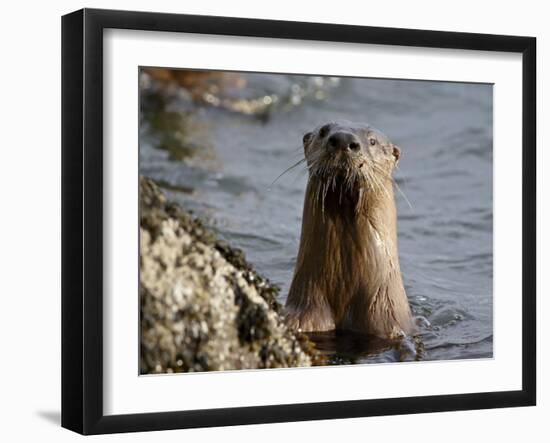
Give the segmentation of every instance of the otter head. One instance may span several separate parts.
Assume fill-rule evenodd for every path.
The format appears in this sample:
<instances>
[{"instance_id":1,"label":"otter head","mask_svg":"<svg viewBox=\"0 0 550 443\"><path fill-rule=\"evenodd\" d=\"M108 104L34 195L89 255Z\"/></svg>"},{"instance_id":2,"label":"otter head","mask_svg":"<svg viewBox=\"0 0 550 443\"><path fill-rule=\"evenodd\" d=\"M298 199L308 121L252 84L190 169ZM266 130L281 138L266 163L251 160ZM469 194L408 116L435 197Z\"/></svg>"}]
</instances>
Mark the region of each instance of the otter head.
<instances>
[{"instance_id":1,"label":"otter head","mask_svg":"<svg viewBox=\"0 0 550 443\"><path fill-rule=\"evenodd\" d=\"M323 203L329 193L337 194L340 203L350 200L342 197L356 197L366 192L374 193L381 192L392 182L392 174L400 156L400 149L395 145L382 133L369 125L344 122L332 122L317 127L314 131L306 133L303 138L304 152L310 175L310 180L315 180L316 194Z\"/></svg>"}]
</instances>

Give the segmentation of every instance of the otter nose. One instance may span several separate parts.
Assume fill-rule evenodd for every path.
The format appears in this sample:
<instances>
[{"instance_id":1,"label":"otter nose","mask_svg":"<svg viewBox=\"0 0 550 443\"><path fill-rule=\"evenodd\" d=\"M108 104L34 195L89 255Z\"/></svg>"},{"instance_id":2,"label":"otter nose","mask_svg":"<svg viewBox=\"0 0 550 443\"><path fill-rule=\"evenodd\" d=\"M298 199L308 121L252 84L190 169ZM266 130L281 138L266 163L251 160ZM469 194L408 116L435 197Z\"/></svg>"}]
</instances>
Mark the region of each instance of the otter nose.
<instances>
[{"instance_id":1,"label":"otter nose","mask_svg":"<svg viewBox=\"0 0 550 443\"><path fill-rule=\"evenodd\" d=\"M336 132L329 137L328 142L330 147L335 150L346 150L357 151L360 149L360 145L359 141L356 136L350 133L346 132Z\"/></svg>"}]
</instances>

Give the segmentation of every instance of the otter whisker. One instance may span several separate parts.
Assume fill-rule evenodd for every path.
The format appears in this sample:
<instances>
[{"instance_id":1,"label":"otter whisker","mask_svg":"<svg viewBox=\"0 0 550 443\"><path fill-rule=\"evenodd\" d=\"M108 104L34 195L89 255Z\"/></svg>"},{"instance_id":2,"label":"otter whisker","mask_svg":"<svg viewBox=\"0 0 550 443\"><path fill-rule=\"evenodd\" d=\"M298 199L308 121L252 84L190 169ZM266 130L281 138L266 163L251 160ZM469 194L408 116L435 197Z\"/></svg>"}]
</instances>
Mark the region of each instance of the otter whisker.
<instances>
[{"instance_id":1,"label":"otter whisker","mask_svg":"<svg viewBox=\"0 0 550 443\"><path fill-rule=\"evenodd\" d=\"M400 193L411 210L414 209L413 206L405 194L399 186L393 177L386 173L383 169L376 165L374 165L381 174L385 175L385 177L391 180L391 181L398 191Z\"/></svg>"},{"instance_id":2,"label":"otter whisker","mask_svg":"<svg viewBox=\"0 0 550 443\"><path fill-rule=\"evenodd\" d=\"M367 171L367 175L368 179L372 186L373 191L374 190L379 190L377 191L382 192L387 196L385 197L391 198L387 189L373 173L372 175L372 171Z\"/></svg>"},{"instance_id":3,"label":"otter whisker","mask_svg":"<svg viewBox=\"0 0 550 443\"><path fill-rule=\"evenodd\" d=\"M326 181L323 185L322 202L322 210L324 216L325 202L326 197L328 190L328 184Z\"/></svg>"},{"instance_id":4,"label":"otter whisker","mask_svg":"<svg viewBox=\"0 0 550 443\"><path fill-rule=\"evenodd\" d=\"M301 159L297 162L282 172L268 187L268 189L272 189L270 188L285 174L289 172L307 160L304 158L302 159Z\"/></svg>"},{"instance_id":5,"label":"otter whisker","mask_svg":"<svg viewBox=\"0 0 550 443\"><path fill-rule=\"evenodd\" d=\"M397 184L394 180L394 184L399 193L401 194L411 210L415 209L413 207L413 206L405 194Z\"/></svg>"},{"instance_id":6,"label":"otter whisker","mask_svg":"<svg viewBox=\"0 0 550 443\"><path fill-rule=\"evenodd\" d=\"M359 197L357 200L357 204L355 207L355 213L358 214L363 211L363 187L359 188Z\"/></svg>"}]
</instances>

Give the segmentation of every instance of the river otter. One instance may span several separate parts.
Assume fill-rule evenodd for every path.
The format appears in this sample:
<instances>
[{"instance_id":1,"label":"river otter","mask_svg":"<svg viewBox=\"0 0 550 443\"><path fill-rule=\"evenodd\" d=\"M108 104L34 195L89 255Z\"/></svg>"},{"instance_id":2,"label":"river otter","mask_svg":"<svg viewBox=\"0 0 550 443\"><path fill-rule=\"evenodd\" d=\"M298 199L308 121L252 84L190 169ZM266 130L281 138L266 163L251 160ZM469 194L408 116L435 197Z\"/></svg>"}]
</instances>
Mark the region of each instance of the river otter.
<instances>
[{"instance_id":1,"label":"river otter","mask_svg":"<svg viewBox=\"0 0 550 443\"><path fill-rule=\"evenodd\" d=\"M396 217L392 174L400 156L400 149L389 141L382 133L367 125L342 122L325 124L303 136L303 145L309 176L305 195L301 238L295 271L286 304L286 314L290 327L304 331L351 330L391 339L414 333L414 327L410 308L401 277L397 246Z\"/></svg>"}]
</instances>

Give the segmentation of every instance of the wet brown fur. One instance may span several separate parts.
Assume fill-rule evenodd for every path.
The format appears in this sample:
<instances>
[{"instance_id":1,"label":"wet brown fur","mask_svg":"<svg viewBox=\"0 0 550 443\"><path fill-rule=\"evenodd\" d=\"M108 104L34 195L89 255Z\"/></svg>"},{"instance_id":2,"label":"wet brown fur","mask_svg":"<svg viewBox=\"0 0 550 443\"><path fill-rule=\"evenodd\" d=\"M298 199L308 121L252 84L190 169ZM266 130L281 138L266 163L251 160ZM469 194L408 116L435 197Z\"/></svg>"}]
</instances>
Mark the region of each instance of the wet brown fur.
<instances>
[{"instance_id":1,"label":"wet brown fur","mask_svg":"<svg viewBox=\"0 0 550 443\"><path fill-rule=\"evenodd\" d=\"M378 132L379 152L370 147L362 149L370 129L366 129L361 134L362 151L351 157L326 156L317 131L305 145L305 154L309 169L309 179L305 195L301 238L295 271L286 305L288 323L291 327L305 331L323 331L335 329L352 330L385 338L394 338L414 331L411 313L400 271L397 244L397 222L392 173L400 151ZM346 130L356 131L354 127L344 126Z\"/></svg>"}]
</instances>

